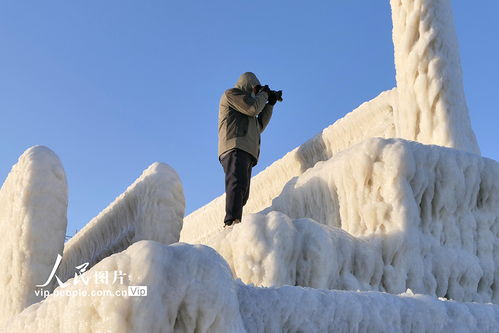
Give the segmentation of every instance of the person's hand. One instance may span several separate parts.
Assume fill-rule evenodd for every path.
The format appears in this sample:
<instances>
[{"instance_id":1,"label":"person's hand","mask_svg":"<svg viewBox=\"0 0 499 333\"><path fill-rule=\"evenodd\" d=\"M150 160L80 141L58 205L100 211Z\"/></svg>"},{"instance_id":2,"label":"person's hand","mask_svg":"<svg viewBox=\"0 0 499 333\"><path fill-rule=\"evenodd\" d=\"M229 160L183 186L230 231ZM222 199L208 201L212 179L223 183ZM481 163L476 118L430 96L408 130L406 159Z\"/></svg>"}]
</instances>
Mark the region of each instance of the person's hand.
<instances>
[{"instance_id":1,"label":"person's hand","mask_svg":"<svg viewBox=\"0 0 499 333\"><path fill-rule=\"evenodd\" d=\"M266 86L262 86L260 90L261 91L266 92L269 96L271 91L268 85L264 85Z\"/></svg>"}]
</instances>

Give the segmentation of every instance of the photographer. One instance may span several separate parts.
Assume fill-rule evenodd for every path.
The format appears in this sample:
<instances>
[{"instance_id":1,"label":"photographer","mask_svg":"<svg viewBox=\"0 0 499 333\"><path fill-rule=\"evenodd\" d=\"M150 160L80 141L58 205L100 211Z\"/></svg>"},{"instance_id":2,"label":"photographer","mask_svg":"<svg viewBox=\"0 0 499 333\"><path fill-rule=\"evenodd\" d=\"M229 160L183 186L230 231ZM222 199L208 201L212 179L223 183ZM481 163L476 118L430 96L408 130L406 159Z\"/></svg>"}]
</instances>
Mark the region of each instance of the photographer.
<instances>
[{"instance_id":1,"label":"photographer","mask_svg":"<svg viewBox=\"0 0 499 333\"><path fill-rule=\"evenodd\" d=\"M256 75L250 72L246 72L240 76L234 88L226 90L222 96L220 102L218 122L218 150L219 160L223 167L225 174L226 208L226 213L223 225L228 226L241 222L243 207L248 200L252 167L257 164L260 151L260 133L265 129L271 118L274 105L278 100L282 100L281 96L282 92L271 91L267 85L262 87Z\"/></svg>"}]
</instances>

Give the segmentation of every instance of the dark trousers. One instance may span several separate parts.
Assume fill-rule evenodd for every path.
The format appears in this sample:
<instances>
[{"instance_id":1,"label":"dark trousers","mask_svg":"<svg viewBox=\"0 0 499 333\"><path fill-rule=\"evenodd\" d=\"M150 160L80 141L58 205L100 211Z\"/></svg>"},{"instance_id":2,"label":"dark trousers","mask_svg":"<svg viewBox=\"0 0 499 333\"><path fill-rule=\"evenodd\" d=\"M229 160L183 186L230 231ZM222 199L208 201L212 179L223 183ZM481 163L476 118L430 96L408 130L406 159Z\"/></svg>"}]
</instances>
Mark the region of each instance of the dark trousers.
<instances>
[{"instance_id":1,"label":"dark trousers","mask_svg":"<svg viewBox=\"0 0 499 333\"><path fill-rule=\"evenodd\" d=\"M251 174L252 168L255 164L255 159L251 154L239 149L235 149L222 156L221 162L225 173L226 208L226 214L223 222L230 225L235 219L239 219L241 222L243 207L249 198Z\"/></svg>"}]
</instances>

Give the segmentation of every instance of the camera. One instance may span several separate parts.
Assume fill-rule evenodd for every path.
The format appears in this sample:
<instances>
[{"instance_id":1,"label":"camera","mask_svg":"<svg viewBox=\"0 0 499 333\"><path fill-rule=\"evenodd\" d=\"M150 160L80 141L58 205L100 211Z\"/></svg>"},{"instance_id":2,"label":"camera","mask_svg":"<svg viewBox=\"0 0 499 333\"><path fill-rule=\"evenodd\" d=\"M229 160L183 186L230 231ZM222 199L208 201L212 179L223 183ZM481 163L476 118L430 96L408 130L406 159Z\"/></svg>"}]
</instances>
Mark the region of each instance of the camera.
<instances>
[{"instance_id":1,"label":"camera","mask_svg":"<svg viewBox=\"0 0 499 333\"><path fill-rule=\"evenodd\" d=\"M264 86L258 85L253 89L255 89L255 93L260 91L263 90L267 92L269 96L269 98L274 97L275 97L277 101L283 101L282 96L282 90L277 91L271 90L270 89L267 84Z\"/></svg>"},{"instance_id":2,"label":"camera","mask_svg":"<svg viewBox=\"0 0 499 333\"><path fill-rule=\"evenodd\" d=\"M277 91L271 90L270 89L269 97L274 95L278 102L279 101L283 101L282 96L282 90Z\"/></svg>"}]
</instances>

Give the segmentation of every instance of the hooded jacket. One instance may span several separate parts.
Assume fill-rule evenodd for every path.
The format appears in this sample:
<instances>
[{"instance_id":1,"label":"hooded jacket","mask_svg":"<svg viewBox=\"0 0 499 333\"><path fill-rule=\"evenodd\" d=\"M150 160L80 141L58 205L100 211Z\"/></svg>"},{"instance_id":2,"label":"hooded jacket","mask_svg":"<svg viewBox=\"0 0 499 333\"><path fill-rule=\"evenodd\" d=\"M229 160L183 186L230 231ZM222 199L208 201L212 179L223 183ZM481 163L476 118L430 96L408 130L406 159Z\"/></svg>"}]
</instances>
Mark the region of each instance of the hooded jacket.
<instances>
[{"instance_id":1,"label":"hooded jacket","mask_svg":"<svg viewBox=\"0 0 499 333\"><path fill-rule=\"evenodd\" d=\"M255 95L252 94L252 88L260 83L256 75L250 72L246 72L240 76L234 87L225 91L220 100L218 123L218 150L219 160L223 153L235 148L238 148L251 154L255 159L254 166L258 161L260 150L260 134L265 129L271 118L273 109L273 105L267 104L268 96L266 92L260 92Z\"/></svg>"}]
</instances>

